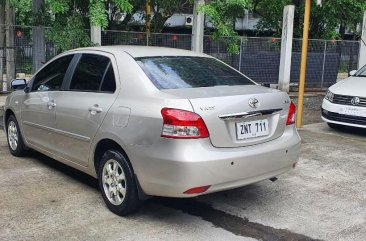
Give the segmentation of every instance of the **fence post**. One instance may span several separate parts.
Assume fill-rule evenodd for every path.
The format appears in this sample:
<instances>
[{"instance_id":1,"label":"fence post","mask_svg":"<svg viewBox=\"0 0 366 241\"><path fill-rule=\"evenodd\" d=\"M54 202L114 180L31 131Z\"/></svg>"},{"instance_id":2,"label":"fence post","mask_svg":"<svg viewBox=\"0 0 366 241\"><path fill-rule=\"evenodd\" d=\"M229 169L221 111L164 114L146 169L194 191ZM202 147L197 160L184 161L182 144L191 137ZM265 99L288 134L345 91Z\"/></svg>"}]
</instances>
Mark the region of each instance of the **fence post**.
<instances>
[{"instance_id":1,"label":"fence post","mask_svg":"<svg viewBox=\"0 0 366 241\"><path fill-rule=\"evenodd\" d=\"M283 16L283 25L282 29L281 48L280 68L279 71L279 80L278 84L279 89L284 91L289 92L290 77L291 71L292 46L293 38L293 28L295 5L288 5L284 7Z\"/></svg>"},{"instance_id":2,"label":"fence post","mask_svg":"<svg viewBox=\"0 0 366 241\"><path fill-rule=\"evenodd\" d=\"M321 84L321 88L323 88L324 76L325 69L326 57L327 46L327 42L325 39L324 43L325 42L324 50L323 61L322 71Z\"/></svg>"},{"instance_id":3,"label":"fence post","mask_svg":"<svg viewBox=\"0 0 366 241\"><path fill-rule=\"evenodd\" d=\"M32 27L32 38L33 42L32 49L32 73L35 73L38 69L42 67L46 60L45 43L45 35L44 26L39 25ZM32 1L32 12L35 14L39 12L43 8L44 4L44 0L36 0Z\"/></svg>"},{"instance_id":4,"label":"fence post","mask_svg":"<svg viewBox=\"0 0 366 241\"><path fill-rule=\"evenodd\" d=\"M90 28L91 27L90 31L91 37L90 35L91 41L94 44L96 44L100 46L102 45L101 38L101 27L97 26L92 26L91 24Z\"/></svg>"},{"instance_id":5,"label":"fence post","mask_svg":"<svg viewBox=\"0 0 366 241\"><path fill-rule=\"evenodd\" d=\"M205 3L204 0L195 0L193 12L193 18L192 35L191 50L197 52L203 52L203 43L204 23L204 15L202 12L198 12L198 8Z\"/></svg>"},{"instance_id":6,"label":"fence post","mask_svg":"<svg viewBox=\"0 0 366 241\"><path fill-rule=\"evenodd\" d=\"M239 61L239 67L238 68L239 72L241 72L241 68L242 58L242 48L243 40L241 36L240 38L240 46Z\"/></svg>"},{"instance_id":7,"label":"fence post","mask_svg":"<svg viewBox=\"0 0 366 241\"><path fill-rule=\"evenodd\" d=\"M5 31L6 37L5 35L6 49L5 47L6 53L6 77L7 75L6 89L4 86L4 91L7 91L9 88L11 80L15 78L15 55L14 30L13 26L15 22L15 12L9 1L6 1L5 9L6 17L5 15L5 20L6 26Z\"/></svg>"},{"instance_id":8,"label":"fence post","mask_svg":"<svg viewBox=\"0 0 366 241\"><path fill-rule=\"evenodd\" d=\"M362 32L361 36L360 51L359 57L358 68L360 68L366 64L366 11L364 14L363 21Z\"/></svg>"},{"instance_id":9,"label":"fence post","mask_svg":"<svg viewBox=\"0 0 366 241\"><path fill-rule=\"evenodd\" d=\"M4 87L3 80L4 67L3 62L5 54L5 50L4 46L5 40L5 3L4 1L0 1L0 92L2 92Z\"/></svg>"}]
</instances>

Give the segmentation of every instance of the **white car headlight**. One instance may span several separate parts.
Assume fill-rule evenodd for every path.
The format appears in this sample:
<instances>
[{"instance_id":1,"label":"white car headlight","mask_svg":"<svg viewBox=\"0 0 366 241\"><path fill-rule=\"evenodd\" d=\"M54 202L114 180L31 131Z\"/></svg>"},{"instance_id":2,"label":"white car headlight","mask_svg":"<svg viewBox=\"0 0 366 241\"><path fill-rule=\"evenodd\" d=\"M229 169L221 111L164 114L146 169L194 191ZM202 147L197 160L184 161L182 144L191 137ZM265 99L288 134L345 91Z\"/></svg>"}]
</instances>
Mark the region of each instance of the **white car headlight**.
<instances>
[{"instance_id":1,"label":"white car headlight","mask_svg":"<svg viewBox=\"0 0 366 241\"><path fill-rule=\"evenodd\" d=\"M333 100L334 94L329 90L328 89L325 97L325 99L326 99L331 102L333 102Z\"/></svg>"}]
</instances>

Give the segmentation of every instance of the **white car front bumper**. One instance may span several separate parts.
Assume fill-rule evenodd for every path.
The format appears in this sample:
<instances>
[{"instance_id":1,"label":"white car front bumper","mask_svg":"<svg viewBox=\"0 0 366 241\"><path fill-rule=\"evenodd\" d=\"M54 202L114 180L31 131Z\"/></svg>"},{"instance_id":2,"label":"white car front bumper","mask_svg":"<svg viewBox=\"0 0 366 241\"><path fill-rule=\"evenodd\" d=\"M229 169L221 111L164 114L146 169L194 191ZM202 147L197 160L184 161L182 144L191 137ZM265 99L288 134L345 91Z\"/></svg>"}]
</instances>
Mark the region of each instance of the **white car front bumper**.
<instances>
[{"instance_id":1,"label":"white car front bumper","mask_svg":"<svg viewBox=\"0 0 366 241\"><path fill-rule=\"evenodd\" d=\"M325 122L330 123L349 126L362 128L366 128L366 107L362 107L349 105L345 105L335 104L325 99L324 98L322 106L322 118Z\"/></svg>"}]
</instances>

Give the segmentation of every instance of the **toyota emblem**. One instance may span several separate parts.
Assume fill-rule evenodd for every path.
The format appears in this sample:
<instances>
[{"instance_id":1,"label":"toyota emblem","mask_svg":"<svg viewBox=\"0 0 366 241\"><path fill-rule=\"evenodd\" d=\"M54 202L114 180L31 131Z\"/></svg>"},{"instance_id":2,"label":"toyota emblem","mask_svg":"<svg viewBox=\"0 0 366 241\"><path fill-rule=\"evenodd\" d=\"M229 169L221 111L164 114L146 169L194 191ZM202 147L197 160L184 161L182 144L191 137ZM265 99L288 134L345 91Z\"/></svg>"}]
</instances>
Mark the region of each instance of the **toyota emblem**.
<instances>
[{"instance_id":1,"label":"toyota emblem","mask_svg":"<svg viewBox=\"0 0 366 241\"><path fill-rule=\"evenodd\" d=\"M351 104L356 106L359 105L360 101L360 98L358 97L353 97L351 101Z\"/></svg>"},{"instance_id":2,"label":"toyota emblem","mask_svg":"<svg viewBox=\"0 0 366 241\"><path fill-rule=\"evenodd\" d=\"M248 102L249 106L252 108L258 108L260 105L260 103L258 99L254 98L250 98Z\"/></svg>"}]
</instances>

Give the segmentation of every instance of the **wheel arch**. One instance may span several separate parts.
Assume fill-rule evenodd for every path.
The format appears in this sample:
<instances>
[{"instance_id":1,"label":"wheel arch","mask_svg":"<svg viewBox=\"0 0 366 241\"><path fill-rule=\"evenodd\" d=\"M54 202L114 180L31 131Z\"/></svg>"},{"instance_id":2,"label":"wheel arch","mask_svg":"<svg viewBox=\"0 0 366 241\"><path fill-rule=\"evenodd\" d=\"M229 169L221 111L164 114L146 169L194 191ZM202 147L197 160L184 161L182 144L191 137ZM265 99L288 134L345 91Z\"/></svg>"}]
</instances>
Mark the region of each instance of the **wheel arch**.
<instances>
[{"instance_id":1,"label":"wheel arch","mask_svg":"<svg viewBox=\"0 0 366 241\"><path fill-rule=\"evenodd\" d=\"M15 119L16 117L15 112L11 109L9 108L5 110L4 121L4 129L7 130L7 122L10 116L13 115L14 115Z\"/></svg>"},{"instance_id":2,"label":"wheel arch","mask_svg":"<svg viewBox=\"0 0 366 241\"><path fill-rule=\"evenodd\" d=\"M136 175L135 170L126 152L119 143L112 139L106 138L99 140L97 144L95 146L93 156L93 165L97 178L98 176L98 172L99 168L100 160L103 154L107 151L113 149L115 149L121 152L121 154L125 157L131 168L133 172L137 187L138 195L140 200L144 200L148 198L149 198L149 196L145 194L140 185L140 183L137 176Z\"/></svg>"},{"instance_id":3,"label":"wheel arch","mask_svg":"<svg viewBox=\"0 0 366 241\"><path fill-rule=\"evenodd\" d=\"M115 141L111 139L107 138L97 141L99 142L95 145L93 156L93 163L95 172L97 173L99 169L99 166L100 160L103 154L108 150L115 149L121 152L122 155L126 158L130 165L133 171L134 171L133 165L132 165L128 156L124 149Z\"/></svg>"}]
</instances>

